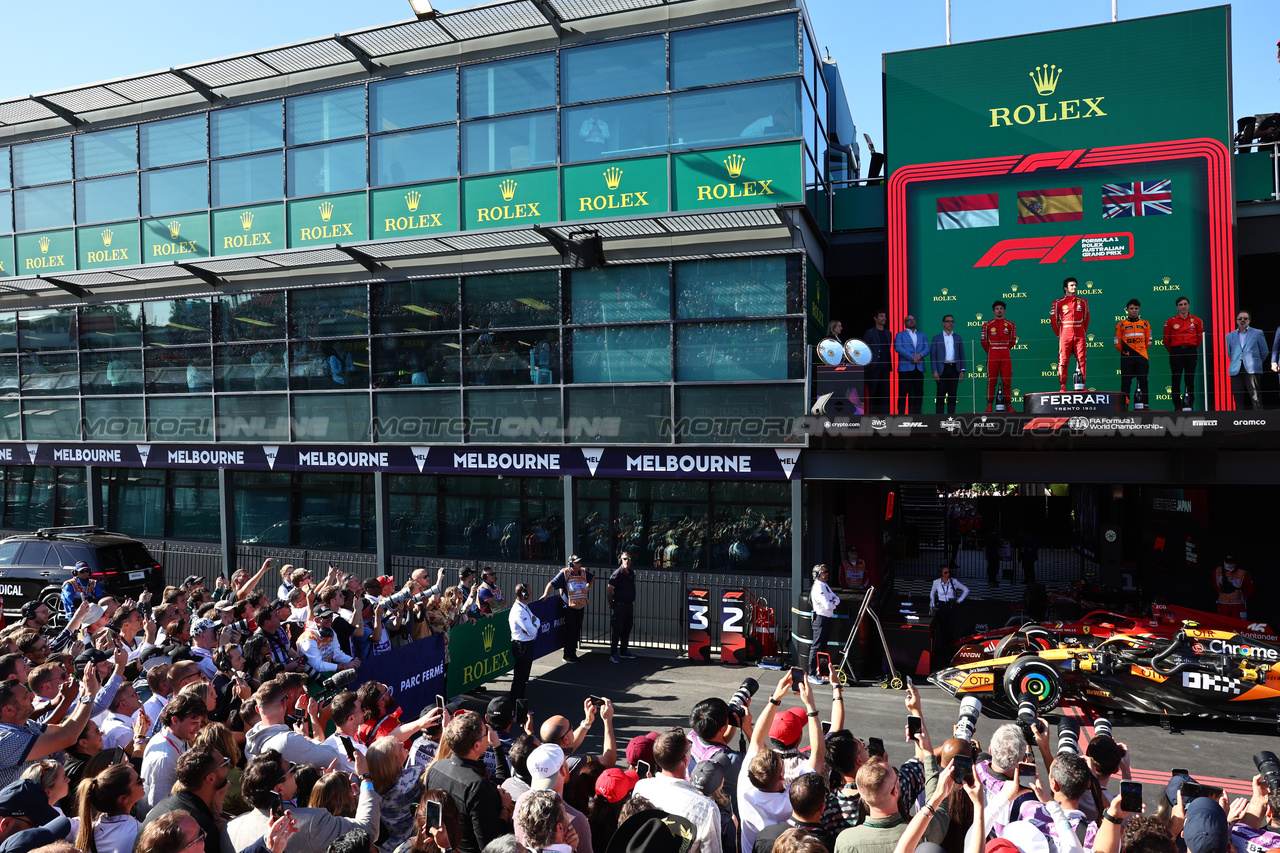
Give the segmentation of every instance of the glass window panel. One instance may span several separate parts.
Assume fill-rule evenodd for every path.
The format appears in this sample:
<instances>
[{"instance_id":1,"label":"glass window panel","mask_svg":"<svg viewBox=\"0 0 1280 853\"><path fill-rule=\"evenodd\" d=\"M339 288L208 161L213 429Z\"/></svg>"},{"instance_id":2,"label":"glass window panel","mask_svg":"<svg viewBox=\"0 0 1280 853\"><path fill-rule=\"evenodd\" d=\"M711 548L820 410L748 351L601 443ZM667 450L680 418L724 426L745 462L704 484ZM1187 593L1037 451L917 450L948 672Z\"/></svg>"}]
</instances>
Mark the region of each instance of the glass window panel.
<instances>
[{"instance_id":1,"label":"glass window panel","mask_svg":"<svg viewBox=\"0 0 1280 853\"><path fill-rule=\"evenodd\" d=\"M490 497L450 496L444 500L443 527L441 531L441 550L445 555L478 558L502 558L502 531L511 526L515 526L517 542L520 519L520 501L518 497ZM495 529L499 534L496 538L489 535L490 529ZM520 556L517 552L512 559Z\"/></svg>"},{"instance_id":2,"label":"glass window panel","mask_svg":"<svg viewBox=\"0 0 1280 853\"><path fill-rule=\"evenodd\" d=\"M490 332L468 334L463 337L464 354L463 361L465 385L545 385L558 383L560 379L559 333L555 330L544 331Z\"/></svg>"},{"instance_id":3,"label":"glass window panel","mask_svg":"<svg viewBox=\"0 0 1280 853\"><path fill-rule=\"evenodd\" d=\"M471 118L552 106L556 103L556 61L554 52L471 66L462 68L462 118Z\"/></svg>"},{"instance_id":4,"label":"glass window panel","mask_svg":"<svg viewBox=\"0 0 1280 853\"><path fill-rule=\"evenodd\" d=\"M718 501L747 503L772 503L789 506L790 502L790 487L788 483L777 483L757 481L725 481L717 480L712 482L712 499Z\"/></svg>"},{"instance_id":5,"label":"glass window panel","mask_svg":"<svg viewBox=\"0 0 1280 853\"><path fill-rule=\"evenodd\" d=\"M524 169L532 166L551 165L556 162L556 120L554 111L485 121L470 122L463 124L463 161L465 174Z\"/></svg>"},{"instance_id":6,"label":"glass window panel","mask_svg":"<svg viewBox=\"0 0 1280 853\"><path fill-rule=\"evenodd\" d=\"M371 171L374 186L433 180L457 176L457 127L450 126L375 137L371 139Z\"/></svg>"},{"instance_id":7,"label":"glass window panel","mask_svg":"<svg viewBox=\"0 0 1280 853\"><path fill-rule=\"evenodd\" d=\"M599 267L593 270L573 270L569 278L570 300L570 322L577 324L623 322L670 319L670 276L667 263Z\"/></svg>"},{"instance_id":8,"label":"glass window panel","mask_svg":"<svg viewBox=\"0 0 1280 853\"><path fill-rule=\"evenodd\" d=\"M74 400L64 400L30 401L23 405L22 419L25 438L29 441L52 440L77 440L81 439L79 401Z\"/></svg>"},{"instance_id":9,"label":"glass window panel","mask_svg":"<svg viewBox=\"0 0 1280 853\"><path fill-rule=\"evenodd\" d=\"M179 397L151 397L147 398L148 414L148 441L210 441L214 439L213 424L213 397L204 395Z\"/></svg>"},{"instance_id":10,"label":"glass window panel","mask_svg":"<svg viewBox=\"0 0 1280 853\"><path fill-rule=\"evenodd\" d=\"M419 387L457 385L460 380L459 369L462 361L458 334L452 334L374 339L374 386L378 388Z\"/></svg>"},{"instance_id":11,"label":"glass window panel","mask_svg":"<svg viewBox=\"0 0 1280 853\"><path fill-rule=\"evenodd\" d=\"M34 189L19 190L14 193L15 225L18 231L26 231L65 227L73 224L72 184L68 183Z\"/></svg>"},{"instance_id":12,"label":"glass window panel","mask_svg":"<svg viewBox=\"0 0 1280 853\"><path fill-rule=\"evenodd\" d=\"M360 335L367 335L369 328L367 309L367 288L363 285L319 288L292 291L290 295L290 338L299 339Z\"/></svg>"},{"instance_id":13,"label":"glass window panel","mask_svg":"<svg viewBox=\"0 0 1280 853\"><path fill-rule=\"evenodd\" d=\"M95 350L82 352L81 360L81 393L88 395L123 394L140 394L143 389L142 359L140 350L108 351Z\"/></svg>"},{"instance_id":14,"label":"glass window panel","mask_svg":"<svg viewBox=\"0 0 1280 853\"><path fill-rule=\"evenodd\" d=\"M807 87L802 87L801 93L802 119L802 125L801 129L810 152L819 152L819 129L817 123L814 106ZM808 180L805 185L809 185Z\"/></svg>"},{"instance_id":15,"label":"glass window panel","mask_svg":"<svg viewBox=\"0 0 1280 853\"><path fill-rule=\"evenodd\" d=\"M422 441L455 443L463 440L461 417L461 394L449 391L405 391L376 393L375 398L375 440L391 442Z\"/></svg>"},{"instance_id":16,"label":"glass window panel","mask_svg":"<svg viewBox=\"0 0 1280 853\"><path fill-rule=\"evenodd\" d=\"M395 553L418 555L437 553L438 546L437 523L437 497L430 494L393 494L389 496L391 550Z\"/></svg>"},{"instance_id":17,"label":"glass window panel","mask_svg":"<svg viewBox=\"0 0 1280 853\"><path fill-rule=\"evenodd\" d=\"M233 526L236 542L269 545L289 545L291 538L290 528L292 487L290 474L255 473L232 473Z\"/></svg>"},{"instance_id":18,"label":"glass window panel","mask_svg":"<svg viewBox=\"0 0 1280 853\"><path fill-rule=\"evenodd\" d=\"M667 64L665 39L661 35L580 47L561 51L562 71L562 102L569 103L592 100L602 100L665 90L667 83Z\"/></svg>"},{"instance_id":19,"label":"glass window panel","mask_svg":"<svg viewBox=\"0 0 1280 853\"><path fill-rule=\"evenodd\" d=\"M676 316L681 319L725 317L770 316L799 312L798 295L794 299L789 291L798 289L798 273L795 285L789 287L788 263L786 257L768 257L684 262L675 264Z\"/></svg>"},{"instance_id":20,"label":"glass window panel","mask_svg":"<svg viewBox=\"0 0 1280 853\"><path fill-rule=\"evenodd\" d=\"M214 382L216 390L226 392L253 391L282 391L287 389L288 378L286 369L284 344L244 344L215 347Z\"/></svg>"},{"instance_id":21,"label":"glass window panel","mask_svg":"<svg viewBox=\"0 0 1280 853\"><path fill-rule=\"evenodd\" d=\"M285 323L285 297L283 292L268 293L245 293L221 297L214 304L218 333L217 341L245 341L275 339L282 339L286 336Z\"/></svg>"},{"instance_id":22,"label":"glass window panel","mask_svg":"<svg viewBox=\"0 0 1280 853\"><path fill-rule=\"evenodd\" d=\"M709 425L705 431L690 429L678 437L678 441L696 444L774 443L799 441L802 437L797 432L784 431L794 423L798 431L799 418L805 413L803 385L792 385L676 386L676 417L681 420L700 421Z\"/></svg>"},{"instance_id":23,"label":"glass window panel","mask_svg":"<svg viewBox=\"0 0 1280 853\"><path fill-rule=\"evenodd\" d=\"M469 276L463 280L464 326L477 329L557 324L559 317L558 277L555 271Z\"/></svg>"},{"instance_id":24,"label":"glass window panel","mask_svg":"<svg viewBox=\"0 0 1280 853\"><path fill-rule=\"evenodd\" d=\"M295 390L338 390L346 388L368 388L370 371L367 339L329 340L321 342L304 342L293 345L290 373L291 387Z\"/></svg>"},{"instance_id":25,"label":"glass window panel","mask_svg":"<svg viewBox=\"0 0 1280 853\"><path fill-rule=\"evenodd\" d=\"M154 347L145 351L146 389L148 393L168 394L207 393L213 389L213 372L210 349L207 345L202 347Z\"/></svg>"},{"instance_id":26,"label":"glass window panel","mask_svg":"<svg viewBox=\"0 0 1280 853\"><path fill-rule=\"evenodd\" d=\"M207 344L211 341L210 322L210 300L202 298L166 300L144 303L143 310L145 321L144 339L148 346L180 346L196 344Z\"/></svg>"},{"instance_id":27,"label":"glass window panel","mask_svg":"<svg viewBox=\"0 0 1280 853\"><path fill-rule=\"evenodd\" d=\"M145 439L143 398L139 397L133 398L117 398L85 399L84 404L85 436L86 440L127 441L141 441Z\"/></svg>"},{"instance_id":28,"label":"glass window panel","mask_svg":"<svg viewBox=\"0 0 1280 853\"><path fill-rule=\"evenodd\" d=\"M142 217L158 216L208 208L209 182L208 165L202 163L193 165L142 173L141 179Z\"/></svg>"},{"instance_id":29,"label":"glass window panel","mask_svg":"<svg viewBox=\"0 0 1280 853\"><path fill-rule=\"evenodd\" d=\"M0 193L0 233L11 233L14 229L13 204L12 193L6 192Z\"/></svg>"},{"instance_id":30,"label":"glass window panel","mask_svg":"<svg viewBox=\"0 0 1280 853\"><path fill-rule=\"evenodd\" d=\"M86 349L136 347L141 344L142 327L141 323L142 307L140 303L119 303L110 305L83 306L79 320L79 339L81 347Z\"/></svg>"},{"instance_id":31,"label":"glass window panel","mask_svg":"<svg viewBox=\"0 0 1280 853\"><path fill-rule=\"evenodd\" d=\"M676 377L678 381L734 381L800 378L803 374L802 351L803 344L799 320L690 324L676 327Z\"/></svg>"},{"instance_id":32,"label":"glass window panel","mask_svg":"<svg viewBox=\"0 0 1280 853\"><path fill-rule=\"evenodd\" d=\"M70 137L12 146L13 172L13 181L15 186L20 187L72 180L71 147Z\"/></svg>"},{"instance_id":33,"label":"glass window panel","mask_svg":"<svg viewBox=\"0 0 1280 853\"><path fill-rule=\"evenodd\" d=\"M797 18L793 13L773 17L675 32L671 34L672 87L678 89L795 73L799 68L799 47Z\"/></svg>"},{"instance_id":34,"label":"glass window panel","mask_svg":"<svg viewBox=\"0 0 1280 853\"><path fill-rule=\"evenodd\" d=\"M672 96L672 148L678 148L711 143L736 142L746 139L763 140L800 137L799 80L791 79L681 93Z\"/></svg>"},{"instance_id":35,"label":"glass window panel","mask_svg":"<svg viewBox=\"0 0 1280 853\"><path fill-rule=\"evenodd\" d=\"M0 148L0 189L7 189L11 188L11 152L9 147Z\"/></svg>"},{"instance_id":36,"label":"glass window panel","mask_svg":"<svg viewBox=\"0 0 1280 853\"><path fill-rule=\"evenodd\" d=\"M446 279L418 280L374 285L372 289L373 319L374 334L417 333L448 329L457 329L459 325L458 296L458 280L453 278Z\"/></svg>"},{"instance_id":37,"label":"glass window panel","mask_svg":"<svg viewBox=\"0 0 1280 853\"><path fill-rule=\"evenodd\" d=\"M587 329L573 329L570 340L570 381L574 383L643 382L665 382L671 379L671 345L670 326L653 326L602 327Z\"/></svg>"},{"instance_id":38,"label":"glass window panel","mask_svg":"<svg viewBox=\"0 0 1280 853\"><path fill-rule=\"evenodd\" d=\"M337 90L291 98L286 101L286 124L288 145L292 146L365 134L366 91L364 86L354 86Z\"/></svg>"},{"instance_id":39,"label":"glass window panel","mask_svg":"<svg viewBox=\"0 0 1280 853\"><path fill-rule=\"evenodd\" d=\"M138 136L136 127L131 126L117 129L75 136L75 170L77 179L137 170L138 166Z\"/></svg>"},{"instance_id":40,"label":"glass window panel","mask_svg":"<svg viewBox=\"0 0 1280 853\"><path fill-rule=\"evenodd\" d=\"M59 350L74 349L77 336L77 314L75 308L64 308L20 312L18 325L21 336L21 347L22 351Z\"/></svg>"},{"instance_id":41,"label":"glass window panel","mask_svg":"<svg viewBox=\"0 0 1280 853\"><path fill-rule=\"evenodd\" d=\"M208 159L208 147L206 113L191 116L140 125L140 142L141 164L143 169L174 165L180 163Z\"/></svg>"},{"instance_id":42,"label":"glass window panel","mask_svg":"<svg viewBox=\"0 0 1280 853\"><path fill-rule=\"evenodd\" d=\"M20 386L18 370L18 360L10 355L9 357L0 357L0 397L17 397Z\"/></svg>"},{"instance_id":43,"label":"glass window panel","mask_svg":"<svg viewBox=\"0 0 1280 853\"><path fill-rule=\"evenodd\" d=\"M396 80L381 81L370 85L370 132L376 133L457 120L457 75L453 69L429 74L416 75Z\"/></svg>"},{"instance_id":44,"label":"glass window panel","mask_svg":"<svg viewBox=\"0 0 1280 853\"><path fill-rule=\"evenodd\" d=\"M219 492L217 488L202 488L180 485L182 476L192 472L171 472L171 477L175 484L170 490L169 521L170 525L168 535L174 538L201 541L221 541L220 517L221 511Z\"/></svg>"},{"instance_id":45,"label":"glass window panel","mask_svg":"<svg viewBox=\"0 0 1280 853\"><path fill-rule=\"evenodd\" d=\"M214 159L283 147L283 108L279 100L231 109L210 112L211 152Z\"/></svg>"},{"instance_id":46,"label":"glass window panel","mask_svg":"<svg viewBox=\"0 0 1280 853\"><path fill-rule=\"evenodd\" d=\"M266 153L212 162L212 185L213 207L236 206L274 200L282 198L282 183L283 165L281 152Z\"/></svg>"},{"instance_id":47,"label":"glass window panel","mask_svg":"<svg viewBox=\"0 0 1280 853\"><path fill-rule=\"evenodd\" d=\"M466 415L471 421L471 441L478 442L527 444L560 442L563 428L559 389L524 388L508 390L502 389L469 391L466 395Z\"/></svg>"},{"instance_id":48,"label":"glass window panel","mask_svg":"<svg viewBox=\"0 0 1280 853\"><path fill-rule=\"evenodd\" d=\"M13 312L0 312L0 352L12 353L17 351L18 346L17 329L17 314Z\"/></svg>"},{"instance_id":49,"label":"glass window panel","mask_svg":"<svg viewBox=\"0 0 1280 853\"><path fill-rule=\"evenodd\" d=\"M75 182L77 223L104 222L138 218L139 204L138 177L135 173L111 177Z\"/></svg>"},{"instance_id":50,"label":"glass window panel","mask_svg":"<svg viewBox=\"0 0 1280 853\"><path fill-rule=\"evenodd\" d=\"M668 386L658 387L597 388L573 388L568 391L567 415L568 429L567 440L572 443L624 443L667 443L670 439L670 391Z\"/></svg>"},{"instance_id":51,"label":"glass window panel","mask_svg":"<svg viewBox=\"0 0 1280 853\"><path fill-rule=\"evenodd\" d=\"M368 442L370 438L370 404L368 394L332 394L316 395L300 394L292 396L293 414L295 425L295 440L299 442Z\"/></svg>"},{"instance_id":52,"label":"glass window panel","mask_svg":"<svg viewBox=\"0 0 1280 853\"><path fill-rule=\"evenodd\" d=\"M20 417L21 409L18 400L5 400L0 402L0 438L8 440L17 440L21 439L20 428L21 421ZM16 364L14 370L16 371Z\"/></svg>"},{"instance_id":53,"label":"glass window panel","mask_svg":"<svg viewBox=\"0 0 1280 853\"><path fill-rule=\"evenodd\" d=\"M245 396L217 396L216 406L219 441L258 441L262 440L285 441L289 440L289 420L286 396L282 395L269 395L258 394Z\"/></svg>"},{"instance_id":54,"label":"glass window panel","mask_svg":"<svg viewBox=\"0 0 1280 853\"><path fill-rule=\"evenodd\" d=\"M375 546L374 509L372 474L323 474L296 474L293 502L298 517L294 545L305 548L356 550L373 550Z\"/></svg>"},{"instance_id":55,"label":"glass window panel","mask_svg":"<svg viewBox=\"0 0 1280 853\"><path fill-rule=\"evenodd\" d=\"M736 571L785 572L791 567L791 536L790 503L774 506L727 504L717 504L714 509L714 528L717 533L711 541L711 567L713 571Z\"/></svg>"},{"instance_id":56,"label":"glass window panel","mask_svg":"<svg viewBox=\"0 0 1280 853\"><path fill-rule=\"evenodd\" d=\"M102 490L108 525L111 530L133 536L165 537L165 476L163 471L140 469L107 469L103 471Z\"/></svg>"},{"instance_id":57,"label":"glass window panel","mask_svg":"<svg viewBox=\"0 0 1280 853\"><path fill-rule=\"evenodd\" d=\"M333 144L288 150L287 195L291 197L313 195L364 188L366 184L366 155L364 138Z\"/></svg>"},{"instance_id":58,"label":"glass window panel","mask_svg":"<svg viewBox=\"0 0 1280 853\"><path fill-rule=\"evenodd\" d=\"M561 111L564 130L562 142L564 162L586 161L608 157L663 152L668 149L668 96L650 97L571 108Z\"/></svg>"}]
</instances>

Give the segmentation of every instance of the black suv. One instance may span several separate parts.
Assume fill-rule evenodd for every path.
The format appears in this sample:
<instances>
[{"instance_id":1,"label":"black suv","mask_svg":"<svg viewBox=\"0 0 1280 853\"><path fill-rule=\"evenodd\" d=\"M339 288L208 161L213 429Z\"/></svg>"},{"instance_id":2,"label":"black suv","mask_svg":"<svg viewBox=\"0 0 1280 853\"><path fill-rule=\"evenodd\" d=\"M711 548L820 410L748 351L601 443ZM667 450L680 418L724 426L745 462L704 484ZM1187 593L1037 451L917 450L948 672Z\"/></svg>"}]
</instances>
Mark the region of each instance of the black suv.
<instances>
[{"instance_id":1,"label":"black suv","mask_svg":"<svg viewBox=\"0 0 1280 853\"><path fill-rule=\"evenodd\" d=\"M57 625L65 622L61 600L61 585L73 577L75 563L85 561L92 569L92 577L109 596L137 598L148 589L157 602L165 587L164 569L141 542L121 534L111 533L102 528L89 526L41 528L34 533L9 536L0 541L0 605L9 624L19 617L20 608L28 600L42 600L53 612Z\"/></svg>"}]
</instances>

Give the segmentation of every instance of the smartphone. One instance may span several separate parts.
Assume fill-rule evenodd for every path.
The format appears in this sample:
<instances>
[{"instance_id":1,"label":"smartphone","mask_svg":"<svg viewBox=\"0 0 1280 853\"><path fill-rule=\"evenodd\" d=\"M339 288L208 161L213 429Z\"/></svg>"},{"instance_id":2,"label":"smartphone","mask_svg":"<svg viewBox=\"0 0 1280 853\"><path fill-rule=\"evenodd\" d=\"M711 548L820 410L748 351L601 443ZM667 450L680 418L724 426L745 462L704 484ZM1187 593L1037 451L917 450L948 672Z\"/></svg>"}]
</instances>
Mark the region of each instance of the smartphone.
<instances>
[{"instance_id":1,"label":"smartphone","mask_svg":"<svg viewBox=\"0 0 1280 853\"><path fill-rule=\"evenodd\" d=\"M432 828L436 828L440 826L441 820L441 803L428 800L425 805L425 819L427 827Z\"/></svg>"},{"instance_id":2,"label":"smartphone","mask_svg":"<svg viewBox=\"0 0 1280 853\"><path fill-rule=\"evenodd\" d=\"M800 685L804 680L806 676L805 671L802 669L793 667L791 670L791 685L793 693L799 694L800 690Z\"/></svg>"},{"instance_id":3,"label":"smartphone","mask_svg":"<svg viewBox=\"0 0 1280 853\"><path fill-rule=\"evenodd\" d=\"M828 734L830 730L831 722L829 721L821 721L821 729L824 737Z\"/></svg>"},{"instance_id":4,"label":"smartphone","mask_svg":"<svg viewBox=\"0 0 1280 853\"><path fill-rule=\"evenodd\" d=\"M1180 789L1182 800L1184 807L1188 805L1197 798L1206 797L1216 801L1222 796L1223 790L1220 788L1189 782L1184 782Z\"/></svg>"},{"instance_id":5,"label":"smartphone","mask_svg":"<svg viewBox=\"0 0 1280 853\"><path fill-rule=\"evenodd\" d=\"M828 653L820 652L816 655L817 665L817 670L820 675L833 675L831 667L831 659Z\"/></svg>"},{"instance_id":6,"label":"smartphone","mask_svg":"<svg viewBox=\"0 0 1280 853\"><path fill-rule=\"evenodd\" d=\"M972 783L973 777L973 760L971 756L961 755L956 755L953 761L954 769L953 779L958 784L968 784Z\"/></svg>"},{"instance_id":7,"label":"smartphone","mask_svg":"<svg viewBox=\"0 0 1280 853\"><path fill-rule=\"evenodd\" d=\"M641 779L649 778L651 774L651 768L649 762L642 760L638 760L636 763L637 776Z\"/></svg>"},{"instance_id":8,"label":"smartphone","mask_svg":"<svg viewBox=\"0 0 1280 853\"><path fill-rule=\"evenodd\" d=\"M908 733L907 742L914 741L920 735L922 728L922 717L915 715L908 715Z\"/></svg>"},{"instance_id":9,"label":"smartphone","mask_svg":"<svg viewBox=\"0 0 1280 853\"><path fill-rule=\"evenodd\" d=\"M588 696L589 699L592 705L598 708L603 707L605 701L602 697L594 696Z\"/></svg>"},{"instance_id":10,"label":"smartphone","mask_svg":"<svg viewBox=\"0 0 1280 853\"><path fill-rule=\"evenodd\" d=\"M273 791L271 794L271 814L273 819L278 819L283 816L284 813L282 800L279 794Z\"/></svg>"},{"instance_id":11,"label":"smartphone","mask_svg":"<svg viewBox=\"0 0 1280 853\"><path fill-rule=\"evenodd\" d=\"M528 709L529 711L528 699L517 699L515 703L514 722L517 727L523 727L528 719Z\"/></svg>"},{"instance_id":12,"label":"smartphone","mask_svg":"<svg viewBox=\"0 0 1280 853\"><path fill-rule=\"evenodd\" d=\"M877 737L869 737L867 740L866 748L869 755L875 757L882 757L886 755L884 744L882 739Z\"/></svg>"},{"instance_id":13,"label":"smartphone","mask_svg":"<svg viewBox=\"0 0 1280 853\"><path fill-rule=\"evenodd\" d=\"M1189 771L1183 768L1175 768L1171 770L1171 777L1182 776L1190 776Z\"/></svg>"},{"instance_id":14,"label":"smartphone","mask_svg":"<svg viewBox=\"0 0 1280 853\"><path fill-rule=\"evenodd\" d=\"M446 706L445 697L439 694L437 694L435 698L436 700L436 707L440 709L443 712Z\"/></svg>"},{"instance_id":15,"label":"smartphone","mask_svg":"<svg viewBox=\"0 0 1280 853\"><path fill-rule=\"evenodd\" d=\"M339 739L342 743L348 759L354 762L355 758L355 751L351 739L346 736L340 736Z\"/></svg>"},{"instance_id":16,"label":"smartphone","mask_svg":"<svg viewBox=\"0 0 1280 853\"><path fill-rule=\"evenodd\" d=\"M1121 807L1125 812L1140 813L1143 805L1142 786L1141 782L1121 781L1120 786Z\"/></svg>"},{"instance_id":17,"label":"smartphone","mask_svg":"<svg viewBox=\"0 0 1280 853\"><path fill-rule=\"evenodd\" d=\"M1035 764L1024 764L1018 764L1018 784L1020 788L1032 789L1037 777L1037 773Z\"/></svg>"}]
</instances>

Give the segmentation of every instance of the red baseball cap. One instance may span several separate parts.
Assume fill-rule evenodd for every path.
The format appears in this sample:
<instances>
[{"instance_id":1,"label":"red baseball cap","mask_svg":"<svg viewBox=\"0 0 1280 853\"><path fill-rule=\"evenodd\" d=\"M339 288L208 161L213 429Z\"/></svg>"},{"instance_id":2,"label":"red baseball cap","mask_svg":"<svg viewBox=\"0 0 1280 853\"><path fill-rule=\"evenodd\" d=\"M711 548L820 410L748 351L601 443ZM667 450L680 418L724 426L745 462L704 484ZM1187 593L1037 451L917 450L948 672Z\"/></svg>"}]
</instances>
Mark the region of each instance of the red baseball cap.
<instances>
[{"instance_id":1,"label":"red baseball cap","mask_svg":"<svg viewBox=\"0 0 1280 853\"><path fill-rule=\"evenodd\" d=\"M1001 838L997 838L987 842L985 849L985 853L1020 853L1019 848L1012 842L1007 839Z\"/></svg>"},{"instance_id":2,"label":"red baseball cap","mask_svg":"<svg viewBox=\"0 0 1280 853\"><path fill-rule=\"evenodd\" d=\"M652 732L633 738L628 744L625 751L627 761L630 766L635 767L638 760L643 760L652 765L654 761L653 748L658 736L658 732Z\"/></svg>"},{"instance_id":3,"label":"red baseball cap","mask_svg":"<svg viewBox=\"0 0 1280 853\"><path fill-rule=\"evenodd\" d=\"M612 804L618 803L630 793L638 781L638 774L632 770L623 770L615 767L607 769L598 777L595 788L597 794L604 797Z\"/></svg>"},{"instance_id":4,"label":"red baseball cap","mask_svg":"<svg viewBox=\"0 0 1280 853\"><path fill-rule=\"evenodd\" d=\"M769 734L770 737L788 746L797 743L801 738L807 722L807 712L802 708L791 708L777 713L772 723Z\"/></svg>"}]
</instances>

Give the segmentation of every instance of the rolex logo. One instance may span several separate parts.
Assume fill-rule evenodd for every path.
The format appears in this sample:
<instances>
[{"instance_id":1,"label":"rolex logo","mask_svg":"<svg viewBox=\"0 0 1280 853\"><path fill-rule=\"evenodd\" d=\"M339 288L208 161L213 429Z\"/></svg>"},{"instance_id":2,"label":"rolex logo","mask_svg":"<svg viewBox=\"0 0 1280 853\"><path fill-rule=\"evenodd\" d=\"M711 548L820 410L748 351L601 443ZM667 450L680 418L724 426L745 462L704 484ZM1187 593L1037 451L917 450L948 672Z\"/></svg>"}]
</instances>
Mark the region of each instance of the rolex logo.
<instances>
[{"instance_id":1,"label":"rolex logo","mask_svg":"<svg viewBox=\"0 0 1280 853\"><path fill-rule=\"evenodd\" d=\"M745 163L745 157L738 154L732 154L723 161L726 166L729 178L736 178L740 177Z\"/></svg>"},{"instance_id":2,"label":"rolex logo","mask_svg":"<svg viewBox=\"0 0 1280 853\"><path fill-rule=\"evenodd\" d=\"M976 320L980 321L983 319L983 315L980 313L978 313L974 316L976 316Z\"/></svg>"},{"instance_id":3,"label":"rolex logo","mask_svg":"<svg viewBox=\"0 0 1280 853\"><path fill-rule=\"evenodd\" d=\"M177 240L179 236L182 224L179 220L173 220L168 223L168 229L171 239Z\"/></svg>"},{"instance_id":4,"label":"rolex logo","mask_svg":"<svg viewBox=\"0 0 1280 853\"><path fill-rule=\"evenodd\" d=\"M415 191L411 191L404 196L409 213L416 212L418 208L421 198L420 192Z\"/></svg>"},{"instance_id":5,"label":"rolex logo","mask_svg":"<svg viewBox=\"0 0 1280 853\"><path fill-rule=\"evenodd\" d=\"M489 622L482 627L481 633L483 646L485 652L489 652L492 646L495 630L494 622Z\"/></svg>"},{"instance_id":6,"label":"rolex logo","mask_svg":"<svg viewBox=\"0 0 1280 853\"><path fill-rule=\"evenodd\" d=\"M1087 334L1087 339L1089 342L1093 342L1095 340L1095 336L1092 332Z\"/></svg>"},{"instance_id":7,"label":"rolex logo","mask_svg":"<svg viewBox=\"0 0 1280 853\"><path fill-rule=\"evenodd\" d=\"M1087 288L1092 288L1094 284L1093 280L1089 280L1085 282L1086 289Z\"/></svg>"},{"instance_id":8,"label":"rolex logo","mask_svg":"<svg viewBox=\"0 0 1280 853\"><path fill-rule=\"evenodd\" d=\"M1054 94L1058 80L1063 72L1054 65L1042 65L1037 67L1029 73L1038 94L1044 96Z\"/></svg>"},{"instance_id":9,"label":"rolex logo","mask_svg":"<svg viewBox=\"0 0 1280 853\"><path fill-rule=\"evenodd\" d=\"M1050 364L1050 369L1055 369L1059 366L1058 365L1056 361L1051 361Z\"/></svg>"},{"instance_id":10,"label":"rolex logo","mask_svg":"<svg viewBox=\"0 0 1280 853\"><path fill-rule=\"evenodd\" d=\"M942 295L946 295L949 293L949 289L945 287L941 289L941 291Z\"/></svg>"},{"instance_id":11,"label":"rolex logo","mask_svg":"<svg viewBox=\"0 0 1280 853\"><path fill-rule=\"evenodd\" d=\"M502 196L505 201L510 201L513 199L518 183L513 180L508 178L502 182L499 186Z\"/></svg>"},{"instance_id":12,"label":"rolex logo","mask_svg":"<svg viewBox=\"0 0 1280 853\"><path fill-rule=\"evenodd\" d=\"M1018 285L1015 284L1011 286L1011 290L1014 292L1018 292Z\"/></svg>"},{"instance_id":13,"label":"rolex logo","mask_svg":"<svg viewBox=\"0 0 1280 853\"><path fill-rule=\"evenodd\" d=\"M1162 280L1163 284L1168 285L1171 281L1170 277L1166 276L1162 278Z\"/></svg>"},{"instance_id":14,"label":"rolex logo","mask_svg":"<svg viewBox=\"0 0 1280 853\"><path fill-rule=\"evenodd\" d=\"M326 201L321 203L318 207L322 221L325 222L329 222L332 216L334 207L331 202Z\"/></svg>"},{"instance_id":15,"label":"rolex logo","mask_svg":"<svg viewBox=\"0 0 1280 853\"><path fill-rule=\"evenodd\" d=\"M46 236L40 237L38 242L40 249L42 253L47 253L50 245L50 238Z\"/></svg>"},{"instance_id":16,"label":"rolex logo","mask_svg":"<svg viewBox=\"0 0 1280 853\"><path fill-rule=\"evenodd\" d=\"M254 213L251 211L245 211L240 214L240 220L243 230L247 231L251 230L254 219Z\"/></svg>"},{"instance_id":17,"label":"rolex logo","mask_svg":"<svg viewBox=\"0 0 1280 853\"><path fill-rule=\"evenodd\" d=\"M113 231L110 229L104 229L101 233L101 235L104 247L110 247L113 239Z\"/></svg>"},{"instance_id":18,"label":"rolex logo","mask_svg":"<svg viewBox=\"0 0 1280 853\"><path fill-rule=\"evenodd\" d=\"M1018 398L1022 397L1020 389L1014 388L1012 392L1013 397Z\"/></svg>"},{"instance_id":19,"label":"rolex logo","mask_svg":"<svg viewBox=\"0 0 1280 853\"><path fill-rule=\"evenodd\" d=\"M623 172L616 167L610 167L603 172L607 188L611 190L616 190L620 187L620 182Z\"/></svg>"}]
</instances>

